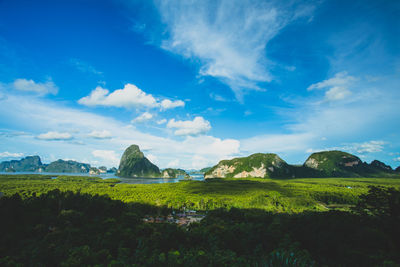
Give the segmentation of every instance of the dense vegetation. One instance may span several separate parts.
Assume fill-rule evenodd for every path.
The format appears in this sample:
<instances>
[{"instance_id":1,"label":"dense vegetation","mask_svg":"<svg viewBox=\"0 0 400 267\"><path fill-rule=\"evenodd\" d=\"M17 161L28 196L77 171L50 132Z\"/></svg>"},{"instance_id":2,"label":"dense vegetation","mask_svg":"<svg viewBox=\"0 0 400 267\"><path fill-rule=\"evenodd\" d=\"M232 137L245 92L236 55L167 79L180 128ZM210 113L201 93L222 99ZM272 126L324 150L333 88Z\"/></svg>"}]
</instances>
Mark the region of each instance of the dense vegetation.
<instances>
[{"instance_id":1,"label":"dense vegetation","mask_svg":"<svg viewBox=\"0 0 400 267\"><path fill-rule=\"evenodd\" d=\"M84 177L60 176L56 179L51 179L51 176L31 175L0 175L0 191L9 196L18 193L24 198L30 196L34 193L41 194L56 189L68 191L94 194L107 195L113 199L128 203L132 202L170 207L178 209L184 206L200 210L206 210L222 208L255 208L269 211L294 213L306 211L324 211L335 206L344 209L357 203L359 195L368 191L368 185L377 185L392 186L398 189L400 185L400 179L382 178L370 178L292 179L288 180L268 179L211 179L204 181L182 181L178 183L152 184L118 184L116 179L108 179L104 180L94 177Z\"/></svg>"},{"instance_id":2,"label":"dense vegetation","mask_svg":"<svg viewBox=\"0 0 400 267\"><path fill-rule=\"evenodd\" d=\"M40 195L34 193L30 196L22 198L18 194L0 198L0 266L24 266L124 266L128 265L145 266L279 266L394 266L400 262L400 239L399 224L400 191L392 188L370 186L368 191L364 194L353 208L354 212L333 211L325 212L308 212L296 214L266 212L258 209L219 209L211 211L199 224L193 224L186 228L181 228L174 224L163 223L157 224L143 223L142 218L149 214L169 214L168 208L134 203L128 204L103 196L80 193L64 192L56 189ZM94 179L83 183L106 184ZM29 181L46 181L32 176ZM68 183L68 178L64 177L64 182Z\"/></svg>"},{"instance_id":3,"label":"dense vegetation","mask_svg":"<svg viewBox=\"0 0 400 267\"><path fill-rule=\"evenodd\" d=\"M181 169L171 168L166 168L161 171L161 176L164 178L180 178L178 177L190 178L190 177L185 170Z\"/></svg>"},{"instance_id":4,"label":"dense vegetation","mask_svg":"<svg viewBox=\"0 0 400 267\"><path fill-rule=\"evenodd\" d=\"M273 180L269 179L217 179L160 184L121 184L118 179L102 179L95 177L50 176L40 175L0 175L0 192L5 194L0 199L0 266L83 266L87 265L110 266L138 265L153 266L245 266L397 266L400 262L400 228L400 179L350 178ZM170 223L145 223L142 219L147 215L165 215L184 207L203 211L207 216L199 223L195 223L185 228Z\"/></svg>"}]
</instances>

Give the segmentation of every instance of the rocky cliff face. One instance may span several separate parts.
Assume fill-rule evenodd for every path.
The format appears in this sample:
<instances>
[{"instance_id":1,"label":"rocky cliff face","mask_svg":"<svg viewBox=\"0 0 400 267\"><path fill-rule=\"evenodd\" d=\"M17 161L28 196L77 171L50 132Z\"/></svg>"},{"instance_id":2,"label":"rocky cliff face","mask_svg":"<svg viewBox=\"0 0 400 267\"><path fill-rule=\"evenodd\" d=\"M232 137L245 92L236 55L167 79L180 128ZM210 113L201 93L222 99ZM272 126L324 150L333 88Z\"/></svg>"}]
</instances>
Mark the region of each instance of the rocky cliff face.
<instances>
[{"instance_id":1,"label":"rocky cliff face","mask_svg":"<svg viewBox=\"0 0 400 267\"><path fill-rule=\"evenodd\" d=\"M0 163L0 171L5 172L34 172L44 167L39 156L28 156L20 160L16 160L6 161Z\"/></svg>"},{"instance_id":2,"label":"rocky cliff face","mask_svg":"<svg viewBox=\"0 0 400 267\"><path fill-rule=\"evenodd\" d=\"M160 177L160 171L158 167L150 162L144 155L140 150L137 145L132 145L126 149L122 156L117 174L118 176L130 178L135 177Z\"/></svg>"},{"instance_id":3,"label":"rocky cliff face","mask_svg":"<svg viewBox=\"0 0 400 267\"><path fill-rule=\"evenodd\" d=\"M81 163L74 161L70 160L66 161L60 159L58 160L53 162L46 166L45 171L45 172L66 173L88 173L90 169L90 164Z\"/></svg>"},{"instance_id":4,"label":"rocky cliff face","mask_svg":"<svg viewBox=\"0 0 400 267\"><path fill-rule=\"evenodd\" d=\"M270 153L268 154L258 153L249 156L241 158L237 158L230 160L224 160L220 161L217 165L213 167L205 173L205 178L240 178L253 177L264 178L293 177L293 171L291 167L283 160L279 156L275 154Z\"/></svg>"}]
</instances>

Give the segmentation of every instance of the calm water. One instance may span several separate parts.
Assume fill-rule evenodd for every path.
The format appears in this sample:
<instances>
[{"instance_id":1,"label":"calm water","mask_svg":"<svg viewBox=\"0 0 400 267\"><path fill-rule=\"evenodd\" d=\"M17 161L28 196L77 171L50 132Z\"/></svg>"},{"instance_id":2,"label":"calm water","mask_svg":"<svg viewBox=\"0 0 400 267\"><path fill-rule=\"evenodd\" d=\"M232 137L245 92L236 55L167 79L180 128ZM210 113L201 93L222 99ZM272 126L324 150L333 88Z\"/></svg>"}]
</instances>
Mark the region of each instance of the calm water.
<instances>
[{"instance_id":1,"label":"calm water","mask_svg":"<svg viewBox=\"0 0 400 267\"><path fill-rule=\"evenodd\" d=\"M47 172L43 173L33 172L17 172L13 173L5 172L0 172L0 174L14 175L29 174L49 175L54 176L59 176L63 175L70 176L82 176L95 177L99 177L103 179L114 178L121 180L121 183L134 184L142 184L165 183L173 183L177 182L181 180L187 180L183 178L184 177L174 179L154 178L122 178L117 176L116 177L114 173L108 173L97 175L91 175L87 173L53 173ZM200 181L204 180L204 176L201 174L195 174L191 175L192 179L190 180L195 180Z\"/></svg>"}]
</instances>

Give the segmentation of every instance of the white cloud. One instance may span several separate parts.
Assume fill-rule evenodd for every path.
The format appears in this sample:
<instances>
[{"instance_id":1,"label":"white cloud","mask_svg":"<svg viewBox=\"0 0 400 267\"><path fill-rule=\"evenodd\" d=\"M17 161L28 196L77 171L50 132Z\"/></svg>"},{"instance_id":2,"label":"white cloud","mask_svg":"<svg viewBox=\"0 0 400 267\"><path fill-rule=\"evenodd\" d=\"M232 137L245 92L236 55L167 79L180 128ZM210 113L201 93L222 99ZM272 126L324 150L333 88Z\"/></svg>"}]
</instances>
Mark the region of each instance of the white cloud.
<instances>
[{"instance_id":1,"label":"white cloud","mask_svg":"<svg viewBox=\"0 0 400 267\"><path fill-rule=\"evenodd\" d=\"M21 91L29 92L33 92L38 94L41 95L51 94L56 95L58 91L58 87L51 80L44 83L37 83L32 80L22 79L16 79L13 84L14 89Z\"/></svg>"},{"instance_id":2,"label":"white cloud","mask_svg":"<svg viewBox=\"0 0 400 267\"><path fill-rule=\"evenodd\" d=\"M172 101L168 99L165 99L161 101L158 100L150 94L148 94L136 86L128 83L124 87L123 89L118 89L110 93L107 89L103 88L100 86L96 87L89 95L78 100L78 103L84 105L93 107L94 106L120 107L129 108L160 108L165 110L185 106L185 102L178 100Z\"/></svg>"},{"instance_id":3,"label":"white cloud","mask_svg":"<svg viewBox=\"0 0 400 267\"><path fill-rule=\"evenodd\" d=\"M168 121L166 119L162 119L160 121L159 119L156 123L159 125L164 124Z\"/></svg>"},{"instance_id":4,"label":"white cloud","mask_svg":"<svg viewBox=\"0 0 400 267\"><path fill-rule=\"evenodd\" d=\"M147 121L153 118L153 115L152 114L148 112L145 112L143 113L131 121L132 123L139 122L139 123Z\"/></svg>"},{"instance_id":5,"label":"white cloud","mask_svg":"<svg viewBox=\"0 0 400 267\"><path fill-rule=\"evenodd\" d=\"M269 70L273 64L266 57L265 49L268 42L276 36L280 30L292 21L303 16L308 16L313 12L313 8L309 6L279 6L270 2L231 0L213 1L157 1L158 9L169 33L168 38L162 42L161 47L167 50L181 55L187 58L193 58L200 59L201 64L200 75L216 77L230 86L240 100L244 89L260 90L258 83L271 81L272 77Z\"/></svg>"},{"instance_id":6,"label":"white cloud","mask_svg":"<svg viewBox=\"0 0 400 267\"><path fill-rule=\"evenodd\" d=\"M23 156L25 154L21 153L13 153L5 151L6 152L0 152L0 158L19 158Z\"/></svg>"},{"instance_id":7,"label":"white cloud","mask_svg":"<svg viewBox=\"0 0 400 267\"><path fill-rule=\"evenodd\" d=\"M351 95L351 91L347 88L352 83L358 80L358 79L350 75L345 71L338 73L332 78L311 85L306 89L309 91L315 90L326 89L325 95L325 99L329 101L333 101L340 100L344 99L350 95Z\"/></svg>"},{"instance_id":8,"label":"white cloud","mask_svg":"<svg viewBox=\"0 0 400 267\"><path fill-rule=\"evenodd\" d=\"M354 76L349 76L347 72L343 71L338 73L332 78L311 85L306 89L310 91L312 91L311 90L328 88L338 86L343 86L348 85L350 82L358 80Z\"/></svg>"},{"instance_id":9,"label":"white cloud","mask_svg":"<svg viewBox=\"0 0 400 267\"><path fill-rule=\"evenodd\" d=\"M95 150L91 152L94 157L100 158L106 161L108 164L105 165L109 166L118 166L120 161L119 157L114 150Z\"/></svg>"},{"instance_id":10,"label":"white cloud","mask_svg":"<svg viewBox=\"0 0 400 267\"><path fill-rule=\"evenodd\" d=\"M396 158L392 159L397 162L400 162L400 157L398 157Z\"/></svg>"},{"instance_id":11,"label":"white cloud","mask_svg":"<svg viewBox=\"0 0 400 267\"><path fill-rule=\"evenodd\" d=\"M109 106L130 108L133 107L156 107L157 103L156 99L150 94L146 93L134 85L132 84L126 84L123 89L118 89L111 93L106 89L99 86L94 90L92 91L90 95L82 98L78 100L78 103L88 106Z\"/></svg>"},{"instance_id":12,"label":"white cloud","mask_svg":"<svg viewBox=\"0 0 400 267\"><path fill-rule=\"evenodd\" d=\"M111 133L109 131L105 130L100 131L96 130L93 131L88 134L88 138L89 137L97 139L108 139L112 137Z\"/></svg>"},{"instance_id":13,"label":"white cloud","mask_svg":"<svg viewBox=\"0 0 400 267\"><path fill-rule=\"evenodd\" d=\"M338 86L337 86L330 88L325 94L325 98L330 101L334 101L344 99L349 96L351 95L351 93L347 88Z\"/></svg>"},{"instance_id":14,"label":"white cloud","mask_svg":"<svg viewBox=\"0 0 400 267\"><path fill-rule=\"evenodd\" d=\"M43 133L37 136L38 139L43 140L55 141L64 140L70 140L73 138L71 134L67 132L63 132L49 131L51 132Z\"/></svg>"},{"instance_id":15,"label":"white cloud","mask_svg":"<svg viewBox=\"0 0 400 267\"><path fill-rule=\"evenodd\" d=\"M196 135L204 134L210 130L211 128L210 122L206 120L202 117L198 116L193 119L193 121L188 120L186 121L175 121L175 119L171 119L167 124L167 128L171 128L176 129L173 134L180 136L191 135L195 136Z\"/></svg>"},{"instance_id":16,"label":"white cloud","mask_svg":"<svg viewBox=\"0 0 400 267\"><path fill-rule=\"evenodd\" d=\"M372 140L372 141L360 143L353 143L349 145L344 146L344 150L345 149L349 151L353 151L359 153L374 153L383 151L385 143L384 141L378 140Z\"/></svg>"},{"instance_id":17,"label":"white cloud","mask_svg":"<svg viewBox=\"0 0 400 267\"><path fill-rule=\"evenodd\" d=\"M163 109L169 109L179 107L184 107L186 103L181 100L172 101L168 99L163 99L160 104Z\"/></svg>"}]
</instances>

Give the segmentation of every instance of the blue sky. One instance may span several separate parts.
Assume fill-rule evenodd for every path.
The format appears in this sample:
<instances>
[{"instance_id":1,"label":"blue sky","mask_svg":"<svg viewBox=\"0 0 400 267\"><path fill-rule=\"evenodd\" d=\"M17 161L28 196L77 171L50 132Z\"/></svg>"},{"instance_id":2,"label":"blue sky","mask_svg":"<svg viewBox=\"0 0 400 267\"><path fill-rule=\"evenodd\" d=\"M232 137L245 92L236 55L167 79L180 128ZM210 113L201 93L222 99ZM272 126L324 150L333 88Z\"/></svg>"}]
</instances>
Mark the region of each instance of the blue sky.
<instances>
[{"instance_id":1,"label":"blue sky","mask_svg":"<svg viewBox=\"0 0 400 267\"><path fill-rule=\"evenodd\" d=\"M322 150L339 149L353 153L367 161L378 159L394 167L400 165L400 28L400 3L396 1L252 1L36 1L2 0L0 7L0 160L8 160L38 153L46 163L61 158L86 162L96 165L117 166L124 149L131 144L138 144L150 159L161 167L178 167L196 169L216 164L219 160L261 152L276 152L289 163L302 164L310 153Z\"/></svg>"}]
</instances>

